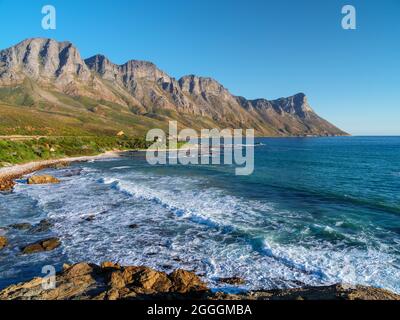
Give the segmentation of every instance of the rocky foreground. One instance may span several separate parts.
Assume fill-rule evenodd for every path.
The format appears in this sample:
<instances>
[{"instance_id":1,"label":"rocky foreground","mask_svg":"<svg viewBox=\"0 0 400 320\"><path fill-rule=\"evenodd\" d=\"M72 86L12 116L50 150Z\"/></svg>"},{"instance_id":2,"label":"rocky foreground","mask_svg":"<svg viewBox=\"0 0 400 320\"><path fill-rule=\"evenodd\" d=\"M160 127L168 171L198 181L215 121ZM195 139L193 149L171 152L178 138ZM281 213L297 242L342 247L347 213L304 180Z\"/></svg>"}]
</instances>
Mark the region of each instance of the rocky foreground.
<instances>
[{"instance_id":1,"label":"rocky foreground","mask_svg":"<svg viewBox=\"0 0 400 320\"><path fill-rule=\"evenodd\" d=\"M201 279L193 272L178 270L168 274L143 266L130 266L124 267L110 262L106 262L99 266L94 264L80 263L73 265L65 265L63 271L56 275L55 289L45 289L49 279L37 278L27 282L11 286L0 291L0 300L102 300L135 299L145 300L166 299L243 300L359 300L400 300L400 296L386 290L361 286L351 287L340 285L294 289L247 292L243 294L237 294L213 293Z\"/></svg>"}]
</instances>

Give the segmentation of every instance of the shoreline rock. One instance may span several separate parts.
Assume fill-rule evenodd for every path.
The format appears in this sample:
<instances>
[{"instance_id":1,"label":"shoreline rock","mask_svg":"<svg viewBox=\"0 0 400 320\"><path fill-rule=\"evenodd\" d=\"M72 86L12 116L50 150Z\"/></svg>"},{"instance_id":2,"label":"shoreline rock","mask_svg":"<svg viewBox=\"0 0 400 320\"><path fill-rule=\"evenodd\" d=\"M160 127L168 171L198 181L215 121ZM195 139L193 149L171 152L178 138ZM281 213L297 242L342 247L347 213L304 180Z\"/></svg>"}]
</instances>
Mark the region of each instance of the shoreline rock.
<instances>
[{"instance_id":1,"label":"shoreline rock","mask_svg":"<svg viewBox=\"0 0 400 320\"><path fill-rule=\"evenodd\" d=\"M1 250L7 246L8 244L8 239L6 237L2 236L0 236L0 250Z\"/></svg>"},{"instance_id":2,"label":"shoreline rock","mask_svg":"<svg viewBox=\"0 0 400 320\"><path fill-rule=\"evenodd\" d=\"M103 262L101 266L83 262L72 265L64 264L63 270L56 275L56 288L46 290L42 288L42 278L35 278L30 281L10 286L0 291L0 300L118 300L127 300L131 299L146 300L173 299L224 300L400 300L400 296L387 290L363 286L356 286L352 287L339 284L330 286L312 287L307 287L295 289L289 289L245 292L241 294L228 294L220 292L213 293L197 274L192 272L179 269L169 274L143 266L124 266L111 262Z\"/></svg>"},{"instance_id":3,"label":"shoreline rock","mask_svg":"<svg viewBox=\"0 0 400 320\"><path fill-rule=\"evenodd\" d=\"M59 247L61 243L59 239L57 238L49 238L47 239L41 240L37 242L28 245L22 248L21 250L23 254L31 254L41 252L54 250L55 248Z\"/></svg>"},{"instance_id":4,"label":"shoreline rock","mask_svg":"<svg viewBox=\"0 0 400 320\"><path fill-rule=\"evenodd\" d=\"M27 181L28 184L56 184L60 183L60 180L50 175L34 175L36 176L29 177Z\"/></svg>"}]
</instances>

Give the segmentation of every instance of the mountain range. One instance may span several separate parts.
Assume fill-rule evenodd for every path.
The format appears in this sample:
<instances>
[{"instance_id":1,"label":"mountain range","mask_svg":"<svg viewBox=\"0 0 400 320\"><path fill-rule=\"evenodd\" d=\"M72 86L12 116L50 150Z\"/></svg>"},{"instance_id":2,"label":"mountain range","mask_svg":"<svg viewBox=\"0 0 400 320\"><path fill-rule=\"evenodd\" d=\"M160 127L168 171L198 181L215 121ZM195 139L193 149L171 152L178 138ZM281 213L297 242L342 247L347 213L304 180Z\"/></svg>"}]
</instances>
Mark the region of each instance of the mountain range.
<instances>
[{"instance_id":1,"label":"mountain range","mask_svg":"<svg viewBox=\"0 0 400 320\"><path fill-rule=\"evenodd\" d=\"M225 87L212 78L188 75L176 80L150 62L131 60L122 65L115 64L103 55L96 55L84 60L75 46L69 42L59 42L51 39L39 38L30 38L0 52L0 135L20 134L61 135L73 135L114 134L122 130L133 135L143 135L149 129L155 127L165 129L169 120L177 120L180 126L196 129L207 128L254 128L258 136L300 136L315 135L320 136L345 135L347 134L317 115L310 106L305 95L301 93L285 98L274 100L261 99L251 100L231 94Z\"/></svg>"}]
</instances>

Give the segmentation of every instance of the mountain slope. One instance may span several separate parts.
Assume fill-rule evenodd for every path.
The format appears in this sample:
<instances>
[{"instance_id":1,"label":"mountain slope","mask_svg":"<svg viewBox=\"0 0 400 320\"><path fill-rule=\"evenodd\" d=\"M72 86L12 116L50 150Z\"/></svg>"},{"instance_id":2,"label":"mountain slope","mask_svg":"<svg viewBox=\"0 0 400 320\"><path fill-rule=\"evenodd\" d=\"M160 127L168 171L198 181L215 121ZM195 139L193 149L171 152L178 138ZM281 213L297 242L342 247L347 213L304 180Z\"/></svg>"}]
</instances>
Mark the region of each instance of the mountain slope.
<instances>
[{"instance_id":1,"label":"mountain slope","mask_svg":"<svg viewBox=\"0 0 400 320\"><path fill-rule=\"evenodd\" d=\"M59 42L49 39L35 38L26 40L10 48L0 51L0 114L4 116L0 124L0 134L29 132L26 127L31 125L27 119L17 129L14 121L7 122L12 112L18 119L18 113L29 111L32 117L32 129L43 130L55 134L59 133L59 127L71 128L71 132L79 131L90 134L111 134L116 131L123 130L132 134L143 134L152 127L165 128L168 120L177 120L182 127L200 128L255 128L257 135L274 136L307 135L344 135L345 133L317 115L309 105L305 94L297 94L291 97L270 101L265 99L251 100L235 96L214 79L188 75L177 80L159 69L153 63L142 61L132 60L122 65L114 64L104 56L99 55L83 60L75 47L70 42ZM38 123L47 123L47 128L43 125L37 127Z\"/></svg>"}]
</instances>

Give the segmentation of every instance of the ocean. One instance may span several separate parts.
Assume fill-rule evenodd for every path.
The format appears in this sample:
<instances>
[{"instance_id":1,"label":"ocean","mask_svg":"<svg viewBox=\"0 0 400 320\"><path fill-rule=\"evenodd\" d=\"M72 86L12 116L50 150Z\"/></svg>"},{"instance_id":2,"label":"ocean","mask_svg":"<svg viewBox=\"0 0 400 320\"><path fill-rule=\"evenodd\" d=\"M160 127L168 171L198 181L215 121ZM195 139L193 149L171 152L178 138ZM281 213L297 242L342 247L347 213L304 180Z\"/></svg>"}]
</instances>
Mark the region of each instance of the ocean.
<instances>
[{"instance_id":1,"label":"ocean","mask_svg":"<svg viewBox=\"0 0 400 320\"><path fill-rule=\"evenodd\" d=\"M113 261L125 265L145 265L168 272L178 268L196 271L215 290L230 292L239 290L283 288L341 283L370 285L388 289L400 294L400 137L334 137L330 138L257 138L255 150L255 170L251 176L235 176L233 165L148 165L143 152L135 153L128 157L75 164L63 169L48 169L41 171L58 177L62 182L56 185L27 185L23 179L18 182L13 193L0 193L0 227L25 222L35 224L46 218L53 224L50 230L43 233L33 233L28 230L0 229L0 235L5 234L11 244L0 252L0 288L41 275L42 266L53 265L58 271L64 263ZM52 236L59 237L63 245L53 251L22 256L20 248L35 241ZM245 279L246 283L238 287L220 283L218 278L234 276Z\"/></svg>"}]
</instances>

